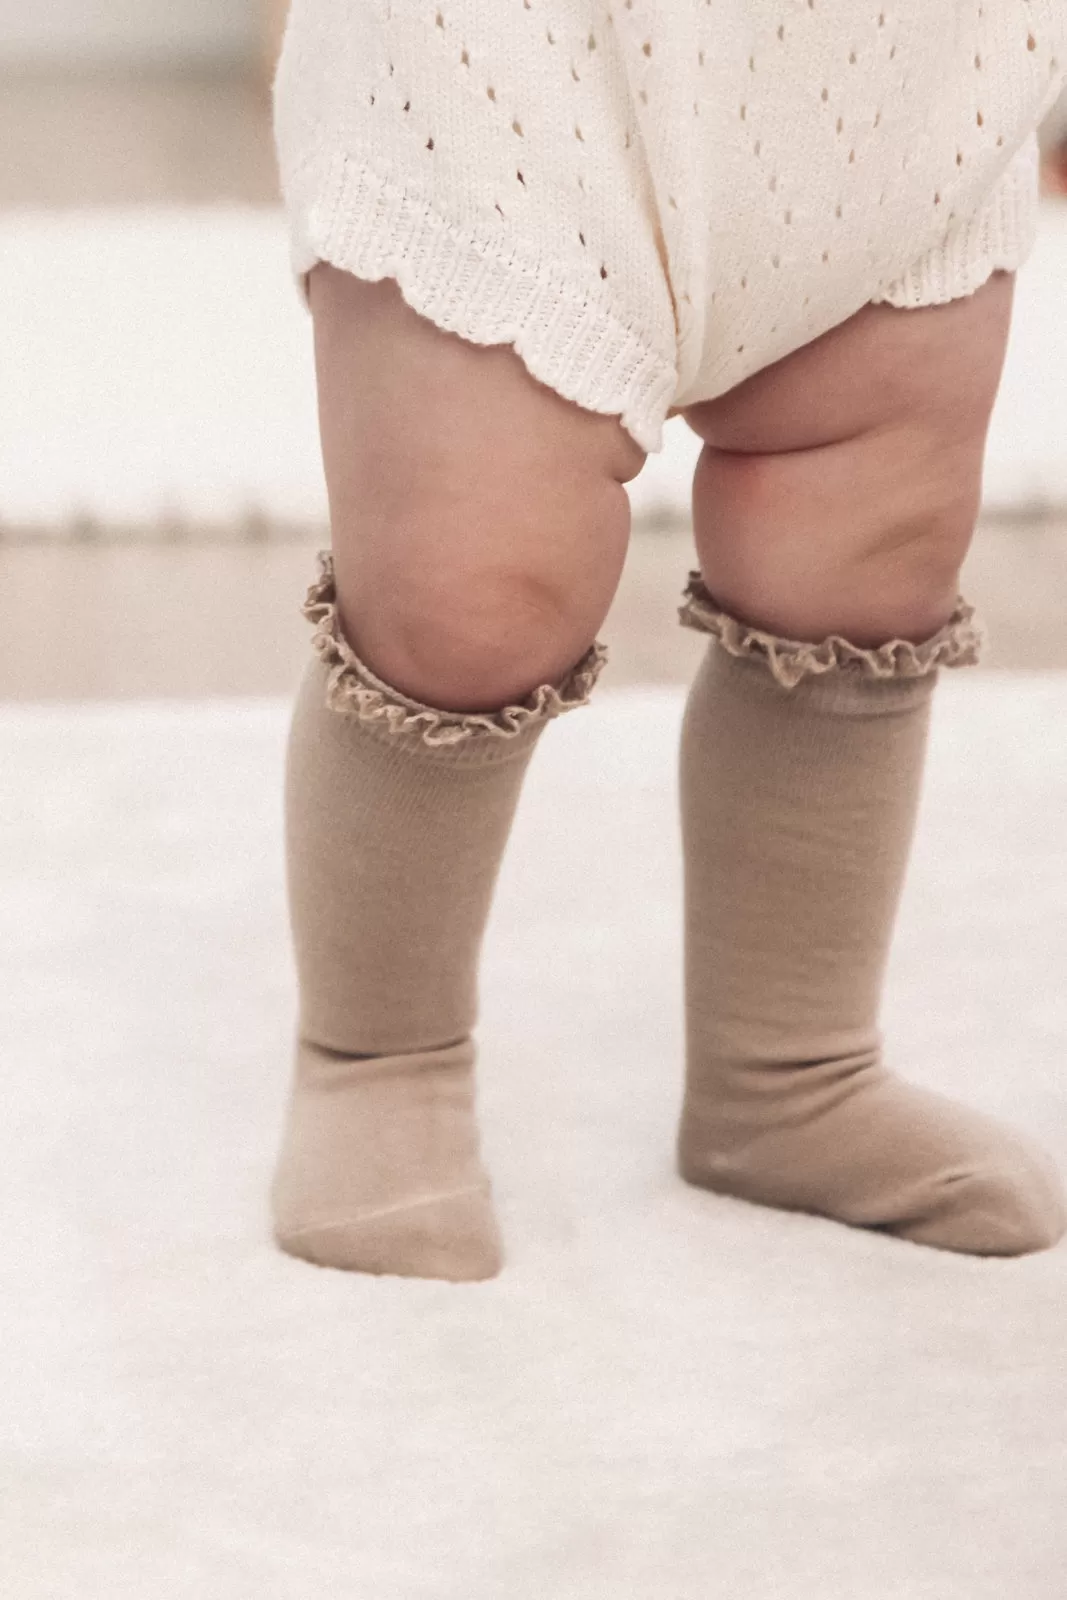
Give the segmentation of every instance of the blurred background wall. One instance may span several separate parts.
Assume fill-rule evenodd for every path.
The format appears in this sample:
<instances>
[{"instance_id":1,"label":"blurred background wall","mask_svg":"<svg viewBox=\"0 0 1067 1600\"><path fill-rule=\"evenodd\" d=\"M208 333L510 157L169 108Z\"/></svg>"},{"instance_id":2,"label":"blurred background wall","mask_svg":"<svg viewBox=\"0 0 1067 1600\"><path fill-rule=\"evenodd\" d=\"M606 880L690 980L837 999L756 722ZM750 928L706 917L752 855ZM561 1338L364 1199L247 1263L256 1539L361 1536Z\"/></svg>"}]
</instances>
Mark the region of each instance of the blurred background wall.
<instances>
[{"instance_id":1,"label":"blurred background wall","mask_svg":"<svg viewBox=\"0 0 1067 1600\"><path fill-rule=\"evenodd\" d=\"M45 6L26 5L23 0L0 0L0 66L88 67L121 65L131 70L146 66L190 67L199 64L243 66L259 45L262 7L254 0L49 0Z\"/></svg>"}]
</instances>

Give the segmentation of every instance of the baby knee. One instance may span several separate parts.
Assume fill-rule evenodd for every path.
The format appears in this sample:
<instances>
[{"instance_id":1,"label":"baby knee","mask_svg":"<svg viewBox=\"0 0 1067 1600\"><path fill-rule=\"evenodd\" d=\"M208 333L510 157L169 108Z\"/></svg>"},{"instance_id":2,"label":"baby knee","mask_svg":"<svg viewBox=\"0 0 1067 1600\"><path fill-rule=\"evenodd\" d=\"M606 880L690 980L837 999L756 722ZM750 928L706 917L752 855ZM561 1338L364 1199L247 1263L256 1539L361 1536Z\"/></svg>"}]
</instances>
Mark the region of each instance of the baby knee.
<instances>
[{"instance_id":1,"label":"baby knee","mask_svg":"<svg viewBox=\"0 0 1067 1600\"><path fill-rule=\"evenodd\" d=\"M339 597L341 621L350 645L370 669L387 684L423 704L454 711L487 711L524 700L537 686L559 683L592 643L592 630L579 609L533 575L469 574L461 581L454 572L413 575L398 585Z\"/></svg>"}]
</instances>

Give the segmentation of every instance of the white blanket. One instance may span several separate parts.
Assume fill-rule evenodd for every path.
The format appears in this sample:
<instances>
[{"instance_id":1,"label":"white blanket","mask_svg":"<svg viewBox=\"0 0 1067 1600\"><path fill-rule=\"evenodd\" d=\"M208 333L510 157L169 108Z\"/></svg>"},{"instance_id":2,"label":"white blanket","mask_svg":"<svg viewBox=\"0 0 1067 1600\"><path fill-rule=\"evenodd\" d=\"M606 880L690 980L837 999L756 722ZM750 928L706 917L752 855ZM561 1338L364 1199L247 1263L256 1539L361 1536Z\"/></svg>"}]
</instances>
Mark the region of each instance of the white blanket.
<instances>
[{"instance_id":1,"label":"white blanket","mask_svg":"<svg viewBox=\"0 0 1067 1600\"><path fill-rule=\"evenodd\" d=\"M294 995L284 918L279 791L286 709L278 701L0 709L0 1593L8 1600L1063 1600L1067 1553L1067 1248L1012 1263L969 1259L692 1191L673 1174L671 1143L681 1084L680 873L673 775L681 692L611 690L547 730L528 777L486 944L480 1034L482 1122L509 1254L500 1279L468 1287L343 1275L290 1261L268 1243L265 1196L286 1086ZM1017 1120L1067 1160L1067 675L1004 676L942 674L920 822L883 1012L888 1054L909 1075Z\"/></svg>"}]
</instances>

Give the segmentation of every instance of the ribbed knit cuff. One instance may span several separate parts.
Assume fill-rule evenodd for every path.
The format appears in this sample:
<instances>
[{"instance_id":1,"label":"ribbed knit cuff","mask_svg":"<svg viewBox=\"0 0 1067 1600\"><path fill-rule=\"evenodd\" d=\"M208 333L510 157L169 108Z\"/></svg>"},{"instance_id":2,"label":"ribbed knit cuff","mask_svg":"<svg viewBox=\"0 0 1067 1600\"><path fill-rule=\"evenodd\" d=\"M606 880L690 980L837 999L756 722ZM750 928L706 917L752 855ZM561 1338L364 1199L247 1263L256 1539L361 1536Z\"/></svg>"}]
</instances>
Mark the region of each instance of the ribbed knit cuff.
<instances>
[{"instance_id":1,"label":"ribbed knit cuff","mask_svg":"<svg viewBox=\"0 0 1067 1600\"><path fill-rule=\"evenodd\" d=\"M298 284L319 259L370 282L394 277L408 305L439 327L478 345L511 344L532 376L588 411L619 415L623 426L646 452L662 448L662 427L678 381L673 351L655 351L638 325L629 325L620 313L613 285L592 287L550 257L536 258L520 249L504 228L446 217L430 200L400 186L340 150L322 153L290 176L286 198L292 232L291 263Z\"/></svg>"},{"instance_id":2,"label":"ribbed knit cuff","mask_svg":"<svg viewBox=\"0 0 1067 1600\"><path fill-rule=\"evenodd\" d=\"M973 294L998 270L1015 271L1026 261L1036 238L1039 197L1039 162L1036 136L1031 136L1018 152L976 215L952 227L944 242L919 260L900 277L881 290L872 300L908 309L944 303Z\"/></svg>"}]
</instances>

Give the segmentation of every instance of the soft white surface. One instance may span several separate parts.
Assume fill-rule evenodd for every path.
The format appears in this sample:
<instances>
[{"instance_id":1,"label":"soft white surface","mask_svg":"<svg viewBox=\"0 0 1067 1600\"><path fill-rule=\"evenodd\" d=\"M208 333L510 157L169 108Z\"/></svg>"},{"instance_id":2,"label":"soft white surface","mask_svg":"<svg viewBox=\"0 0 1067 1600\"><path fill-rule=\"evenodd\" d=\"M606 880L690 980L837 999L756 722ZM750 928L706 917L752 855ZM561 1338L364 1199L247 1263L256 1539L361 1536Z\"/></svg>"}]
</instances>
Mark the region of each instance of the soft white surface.
<instances>
[{"instance_id":1,"label":"soft white surface","mask_svg":"<svg viewBox=\"0 0 1067 1600\"><path fill-rule=\"evenodd\" d=\"M264 1198L286 1085L293 1000L282 893L278 803L285 707L267 703L0 710L0 1039L4 1116L0 1119L1 1593L15 1600L854 1600L1062 1600L1067 1547L1067 1249L1013 1263L977 1261L693 1191L672 1174L671 1141L680 1087L679 863L673 781L681 692L603 690L591 706L549 728L531 767L487 942L481 1030L482 1119L510 1256L502 1277L484 1286L452 1286L334 1274L286 1259L267 1243ZM888 988L886 1039L900 1068L1039 1131L1066 1165L1067 676L947 674L938 693L923 810Z\"/></svg>"},{"instance_id":2,"label":"soft white surface","mask_svg":"<svg viewBox=\"0 0 1067 1600\"><path fill-rule=\"evenodd\" d=\"M316 422L309 321L290 282L284 226L276 209L221 208L13 212L0 217L0 520L37 524L46 535L85 515L113 522L159 522L162 536L174 517L226 522L257 511L279 519L322 522L326 513ZM1036 252L1019 279L1014 331L987 457L986 498L989 507L1016 509L1047 502L1067 507L1067 314L1067 204L1046 206ZM687 514L697 440L679 418L667 425L665 446L630 487L635 513Z\"/></svg>"}]
</instances>

